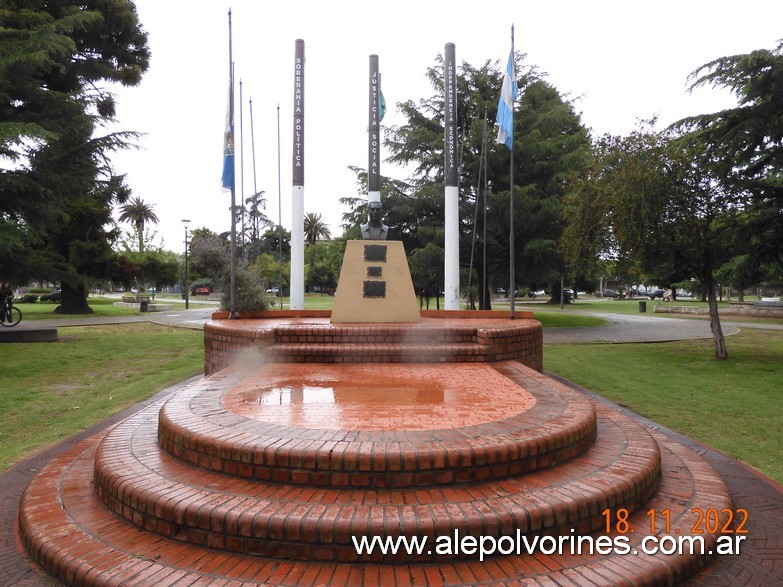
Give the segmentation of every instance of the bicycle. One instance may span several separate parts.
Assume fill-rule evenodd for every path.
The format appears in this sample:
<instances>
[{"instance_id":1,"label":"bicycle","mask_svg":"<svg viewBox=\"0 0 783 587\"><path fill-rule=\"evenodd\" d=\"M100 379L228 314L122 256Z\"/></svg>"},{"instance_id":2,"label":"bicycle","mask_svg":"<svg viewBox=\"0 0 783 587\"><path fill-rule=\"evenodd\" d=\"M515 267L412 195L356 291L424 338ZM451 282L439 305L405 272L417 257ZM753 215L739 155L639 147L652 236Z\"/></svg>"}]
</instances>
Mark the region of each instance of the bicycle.
<instances>
[{"instance_id":1,"label":"bicycle","mask_svg":"<svg viewBox=\"0 0 783 587\"><path fill-rule=\"evenodd\" d=\"M12 305L12 300L10 297L6 297L0 305L0 324L4 327L12 327L17 325L22 319L22 312L16 307Z\"/></svg>"}]
</instances>

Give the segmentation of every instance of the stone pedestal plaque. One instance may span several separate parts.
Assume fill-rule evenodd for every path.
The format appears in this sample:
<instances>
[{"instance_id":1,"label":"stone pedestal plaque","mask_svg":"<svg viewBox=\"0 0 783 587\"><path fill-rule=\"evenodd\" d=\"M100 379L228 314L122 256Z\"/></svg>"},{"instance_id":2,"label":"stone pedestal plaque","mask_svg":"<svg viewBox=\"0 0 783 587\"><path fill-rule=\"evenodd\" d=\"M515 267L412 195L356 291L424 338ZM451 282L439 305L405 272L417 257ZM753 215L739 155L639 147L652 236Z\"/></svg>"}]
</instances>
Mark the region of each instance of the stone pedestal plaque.
<instances>
[{"instance_id":1,"label":"stone pedestal plaque","mask_svg":"<svg viewBox=\"0 0 783 587\"><path fill-rule=\"evenodd\" d=\"M419 322L420 314L402 241L364 241L348 241L336 292L331 318L331 323L386 323Z\"/></svg>"}]
</instances>

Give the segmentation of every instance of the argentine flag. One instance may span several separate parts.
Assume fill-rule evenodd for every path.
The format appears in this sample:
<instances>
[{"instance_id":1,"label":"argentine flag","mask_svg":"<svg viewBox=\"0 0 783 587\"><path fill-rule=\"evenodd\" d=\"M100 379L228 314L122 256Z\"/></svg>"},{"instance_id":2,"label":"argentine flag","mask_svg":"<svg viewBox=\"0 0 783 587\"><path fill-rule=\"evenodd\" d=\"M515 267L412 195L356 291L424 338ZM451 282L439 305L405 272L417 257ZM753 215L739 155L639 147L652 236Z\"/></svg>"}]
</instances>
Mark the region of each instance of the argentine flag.
<instances>
[{"instance_id":1,"label":"argentine flag","mask_svg":"<svg viewBox=\"0 0 783 587\"><path fill-rule=\"evenodd\" d=\"M223 168L221 180L222 188L226 191L230 191L234 189L234 132L231 108L231 90L229 86L228 102L224 135L223 154Z\"/></svg>"},{"instance_id":2,"label":"argentine flag","mask_svg":"<svg viewBox=\"0 0 783 587\"><path fill-rule=\"evenodd\" d=\"M497 142L504 144L511 150L513 147L513 122L514 104L518 94L518 87L514 71L513 49L509 56L507 67L504 75L498 107L496 121L499 127L498 131Z\"/></svg>"}]
</instances>

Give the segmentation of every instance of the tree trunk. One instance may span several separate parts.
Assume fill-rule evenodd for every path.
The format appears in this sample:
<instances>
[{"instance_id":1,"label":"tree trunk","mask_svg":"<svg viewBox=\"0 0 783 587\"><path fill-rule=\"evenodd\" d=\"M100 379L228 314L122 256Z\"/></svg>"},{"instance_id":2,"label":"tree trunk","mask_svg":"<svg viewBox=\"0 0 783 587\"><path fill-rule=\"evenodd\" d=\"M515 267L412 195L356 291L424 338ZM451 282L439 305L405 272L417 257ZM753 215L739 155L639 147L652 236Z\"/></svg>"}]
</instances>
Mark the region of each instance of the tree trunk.
<instances>
[{"instance_id":1,"label":"tree trunk","mask_svg":"<svg viewBox=\"0 0 783 587\"><path fill-rule=\"evenodd\" d=\"M62 298L61 303L53 312L60 314L90 314L95 311L87 304L87 290L85 284L80 284L74 287L64 282L61 285Z\"/></svg>"},{"instance_id":2,"label":"tree trunk","mask_svg":"<svg viewBox=\"0 0 783 587\"><path fill-rule=\"evenodd\" d=\"M484 290L483 294L479 296L479 310L492 310L491 304L490 287L488 283L485 289L483 288L483 285L479 287L479 291Z\"/></svg>"},{"instance_id":3,"label":"tree trunk","mask_svg":"<svg viewBox=\"0 0 783 587\"><path fill-rule=\"evenodd\" d=\"M707 298L709 306L710 326L713 335L715 347L715 356L719 359L728 359L728 354L726 346L725 339L720 322L717 299L715 293L715 288L711 278L705 285L707 289Z\"/></svg>"},{"instance_id":4,"label":"tree trunk","mask_svg":"<svg viewBox=\"0 0 783 587\"><path fill-rule=\"evenodd\" d=\"M551 282L549 285L551 293L550 299L547 303L547 305L561 305L561 284L558 280L558 282ZM570 300L565 299L562 303L570 303Z\"/></svg>"}]
</instances>

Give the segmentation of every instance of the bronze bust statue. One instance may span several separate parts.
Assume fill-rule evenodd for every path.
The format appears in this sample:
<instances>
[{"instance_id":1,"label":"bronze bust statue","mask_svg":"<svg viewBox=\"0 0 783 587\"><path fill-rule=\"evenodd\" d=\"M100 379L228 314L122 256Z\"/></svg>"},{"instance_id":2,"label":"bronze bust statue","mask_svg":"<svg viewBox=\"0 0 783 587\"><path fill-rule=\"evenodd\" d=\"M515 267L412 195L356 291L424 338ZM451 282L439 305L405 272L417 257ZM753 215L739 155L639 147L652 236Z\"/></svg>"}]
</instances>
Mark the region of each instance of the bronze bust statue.
<instances>
[{"instance_id":1,"label":"bronze bust statue","mask_svg":"<svg viewBox=\"0 0 783 587\"><path fill-rule=\"evenodd\" d=\"M381 219L382 215L382 204L378 201L371 201L368 205L368 222L361 225L361 229L364 240L386 240L388 235L388 226L384 224Z\"/></svg>"}]
</instances>

